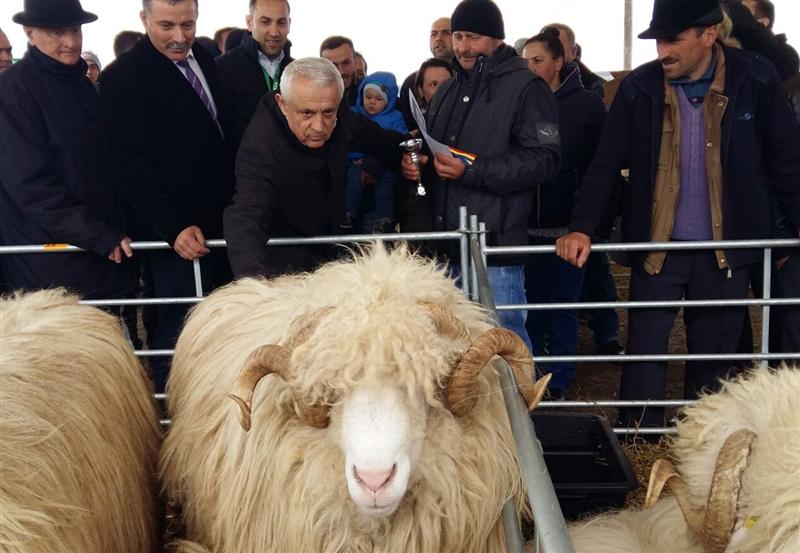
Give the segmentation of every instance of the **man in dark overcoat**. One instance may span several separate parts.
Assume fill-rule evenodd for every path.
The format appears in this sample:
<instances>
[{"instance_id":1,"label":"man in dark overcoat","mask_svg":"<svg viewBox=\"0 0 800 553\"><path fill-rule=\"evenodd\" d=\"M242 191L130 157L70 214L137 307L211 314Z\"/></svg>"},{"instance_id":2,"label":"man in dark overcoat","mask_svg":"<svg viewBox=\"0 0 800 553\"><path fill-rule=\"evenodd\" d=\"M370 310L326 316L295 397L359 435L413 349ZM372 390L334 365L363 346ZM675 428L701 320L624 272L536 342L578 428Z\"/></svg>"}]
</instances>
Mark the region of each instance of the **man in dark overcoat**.
<instances>
[{"instance_id":1,"label":"man in dark overcoat","mask_svg":"<svg viewBox=\"0 0 800 553\"><path fill-rule=\"evenodd\" d=\"M199 259L204 291L229 281L230 274L225 251L206 248L206 239L222 239L222 213L232 194L232 158L225 141L226 113L219 99L217 74L212 56L196 42L197 0L143 0L142 20L146 33L131 50L123 54L102 72L103 135L116 186L120 188L129 209L130 234L136 240L163 240L170 244L174 251L151 251L145 258L145 270L149 271L156 297L183 297L196 295L193 262ZM149 345L154 349L171 349L181 329L188 305L158 305L156 329ZM162 358L151 364L157 389L163 386L167 365Z\"/></svg>"},{"instance_id":2,"label":"man in dark overcoat","mask_svg":"<svg viewBox=\"0 0 800 553\"><path fill-rule=\"evenodd\" d=\"M83 10L78 0L66 0L57 4L43 0L25 0L25 11L14 15L14 21L23 25L29 42L28 50L23 59L0 75L0 233L3 245L73 244L87 252L0 255L0 263L10 289L31 290L62 286L91 299L118 298L128 296L133 290L132 271L120 261L133 255L123 228L117 195L103 164L99 129L97 92L85 76L87 67L81 57L83 24L96 20L96 16ZM51 250L63 249L52 245Z\"/></svg>"},{"instance_id":3,"label":"man in dark overcoat","mask_svg":"<svg viewBox=\"0 0 800 553\"><path fill-rule=\"evenodd\" d=\"M344 234L341 224L345 216L345 174L348 151L361 151L379 158L385 167L399 167L402 151L398 144L405 138L400 133L383 129L370 119L349 109L347 101L343 102L344 85L336 66L324 58L304 58L293 62L285 70L281 83L281 91L275 95L265 95L243 139L236 161L236 192L232 205L225 210L224 227L232 269L236 276L270 276L312 270L336 253L329 248L316 246L286 246L266 247L270 237L309 237Z\"/></svg>"}]
</instances>

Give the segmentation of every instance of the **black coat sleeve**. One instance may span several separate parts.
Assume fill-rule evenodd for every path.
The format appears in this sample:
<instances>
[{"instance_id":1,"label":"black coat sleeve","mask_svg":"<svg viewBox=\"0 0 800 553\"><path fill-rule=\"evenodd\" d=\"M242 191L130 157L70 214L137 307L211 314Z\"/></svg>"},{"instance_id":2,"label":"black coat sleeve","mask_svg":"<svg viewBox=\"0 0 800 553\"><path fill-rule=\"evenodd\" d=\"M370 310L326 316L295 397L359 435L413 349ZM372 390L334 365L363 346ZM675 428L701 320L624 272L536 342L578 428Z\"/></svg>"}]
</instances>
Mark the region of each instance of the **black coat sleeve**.
<instances>
[{"instance_id":1,"label":"black coat sleeve","mask_svg":"<svg viewBox=\"0 0 800 553\"><path fill-rule=\"evenodd\" d=\"M148 145L152 139L146 128L148 108L141 86L135 82L136 76L132 74L128 79L112 65L102 76L101 110L102 114L104 146L116 184L123 195L134 208L138 216L148 221L166 241L172 244L180 232L195 223L170 195L164 186L160 186L153 162L148 153ZM174 163L182 163L176 159Z\"/></svg>"},{"instance_id":2,"label":"black coat sleeve","mask_svg":"<svg viewBox=\"0 0 800 553\"><path fill-rule=\"evenodd\" d=\"M403 152L399 145L404 140L405 135L393 130L384 129L367 117L349 110L340 108L339 117L347 126L350 137L350 151L359 151L376 158L382 165L385 170L396 171L399 167Z\"/></svg>"},{"instance_id":3,"label":"black coat sleeve","mask_svg":"<svg viewBox=\"0 0 800 553\"><path fill-rule=\"evenodd\" d=\"M573 211L569 227L571 231L580 232L590 236L594 236L602 220L619 180L620 171L629 166L632 108L623 90L624 81L613 102L607 118L601 139L591 163L584 174Z\"/></svg>"},{"instance_id":4,"label":"black coat sleeve","mask_svg":"<svg viewBox=\"0 0 800 553\"><path fill-rule=\"evenodd\" d=\"M269 150L268 142L260 131L260 125L251 125L246 132L238 152L236 164L237 183L232 205L226 208L223 215L223 229L229 260L235 278L259 275L270 275L267 248L267 244L270 234L270 223L273 219L277 208L277 192L273 179L278 173L278 169L273 162L274 157ZM267 109L259 113L256 117L272 117Z\"/></svg>"},{"instance_id":5,"label":"black coat sleeve","mask_svg":"<svg viewBox=\"0 0 800 553\"><path fill-rule=\"evenodd\" d=\"M50 149L46 125L39 115L37 107L27 98L12 99L7 97L0 101L0 179L8 197L15 207L47 232L53 241L68 243L104 256L109 254L124 236L123 232L96 218L84 201L76 195L57 173L53 153Z\"/></svg>"}]
</instances>

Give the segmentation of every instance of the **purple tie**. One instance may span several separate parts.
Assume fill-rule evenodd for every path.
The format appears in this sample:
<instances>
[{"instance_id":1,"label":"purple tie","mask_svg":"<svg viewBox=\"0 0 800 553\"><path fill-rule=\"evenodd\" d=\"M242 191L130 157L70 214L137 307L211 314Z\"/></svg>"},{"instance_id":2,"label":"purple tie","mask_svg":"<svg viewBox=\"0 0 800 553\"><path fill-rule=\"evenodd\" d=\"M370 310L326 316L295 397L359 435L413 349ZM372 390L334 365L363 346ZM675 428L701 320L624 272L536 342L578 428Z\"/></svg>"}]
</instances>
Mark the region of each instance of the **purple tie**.
<instances>
[{"instance_id":1,"label":"purple tie","mask_svg":"<svg viewBox=\"0 0 800 553\"><path fill-rule=\"evenodd\" d=\"M211 115L213 119L216 119L213 107L210 100L197 75L192 69L187 59L177 61L177 65L184 69L187 79L194 90L198 95Z\"/></svg>"}]
</instances>

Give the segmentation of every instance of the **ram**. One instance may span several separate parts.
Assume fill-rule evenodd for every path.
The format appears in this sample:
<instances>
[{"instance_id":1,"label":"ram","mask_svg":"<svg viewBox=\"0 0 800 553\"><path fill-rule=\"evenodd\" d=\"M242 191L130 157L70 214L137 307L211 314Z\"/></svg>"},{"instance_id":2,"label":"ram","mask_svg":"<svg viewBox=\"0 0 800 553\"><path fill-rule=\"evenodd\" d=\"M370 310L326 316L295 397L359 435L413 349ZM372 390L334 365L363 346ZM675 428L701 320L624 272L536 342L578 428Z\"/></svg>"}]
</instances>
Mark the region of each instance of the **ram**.
<instances>
[{"instance_id":1,"label":"ram","mask_svg":"<svg viewBox=\"0 0 800 553\"><path fill-rule=\"evenodd\" d=\"M689 553L795 553L800 551L800 391L800 370L784 366L781 370L754 370L739 379L726 383L720 393L707 395L696 404L685 409L673 447L677 469L669 461L659 460L653 465L646 503L652 510L626 511L575 525L570 529L578 553L663 553L679 551ZM669 487L674 496L657 501L664 486Z\"/></svg>"},{"instance_id":2,"label":"ram","mask_svg":"<svg viewBox=\"0 0 800 553\"><path fill-rule=\"evenodd\" d=\"M149 381L122 333L118 319L97 309L78 304L78 298L58 289L0 299L0 549L5 553L140 553L153 551L157 543L155 499L155 480L159 429Z\"/></svg>"},{"instance_id":3,"label":"ram","mask_svg":"<svg viewBox=\"0 0 800 553\"><path fill-rule=\"evenodd\" d=\"M466 300L441 269L400 247L388 253L378 246L347 261L328 264L312 274L267 280L243 279L215 293L193 310L177 344L168 390L172 426L162 451L161 471L168 496L182 505L188 540L178 550L221 553L289 552L490 553L505 551L501 509L508 499L523 507L521 479L497 373L483 369L496 353L509 360L526 403L532 409L542 396L548 379L532 382L533 362L518 336L492 327L488 313Z\"/></svg>"}]
</instances>

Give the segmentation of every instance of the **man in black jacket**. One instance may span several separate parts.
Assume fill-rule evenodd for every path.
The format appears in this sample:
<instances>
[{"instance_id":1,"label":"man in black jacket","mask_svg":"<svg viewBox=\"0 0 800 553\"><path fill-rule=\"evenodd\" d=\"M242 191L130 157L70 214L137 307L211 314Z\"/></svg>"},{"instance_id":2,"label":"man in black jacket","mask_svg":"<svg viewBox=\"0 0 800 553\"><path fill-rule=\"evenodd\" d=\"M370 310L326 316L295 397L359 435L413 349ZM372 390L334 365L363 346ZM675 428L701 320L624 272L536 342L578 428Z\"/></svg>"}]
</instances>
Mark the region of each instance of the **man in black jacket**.
<instances>
[{"instance_id":1,"label":"man in black jacket","mask_svg":"<svg viewBox=\"0 0 800 553\"><path fill-rule=\"evenodd\" d=\"M82 39L81 25L96 20L96 16L83 10L78 0L63 1L57 5L41 0L25 1L26 11L15 15L14 21L23 25L30 44L25 57L0 76L0 233L3 245L37 245L49 243L70 243L88 251L81 253L50 253L0 256L0 262L11 289L31 290L63 286L92 299L125 297L133 291L133 277L127 266L118 266L123 257L132 255L128 238L123 231L118 199L104 167L98 133L98 100L96 90L86 78L86 63L81 59Z\"/></svg>"},{"instance_id":2,"label":"man in black jacket","mask_svg":"<svg viewBox=\"0 0 800 553\"><path fill-rule=\"evenodd\" d=\"M204 288L210 289L229 280L230 272L223 250L208 251L205 240L222 238L222 212L232 195L232 161L224 139L227 121L223 103L219 101L218 81L213 58L206 50L194 43L197 13L196 0L144 0L141 15L147 35L103 71L102 105L105 143L115 182L125 197L131 212L130 231L135 240L165 240L175 251L148 251L146 265L151 274L156 297L182 297L195 295L193 260L200 260ZM150 346L155 349L171 349L178 335L187 309L186 305L159 305L158 320ZM156 362L153 373L157 388L163 386L168 364Z\"/></svg>"},{"instance_id":3,"label":"man in black jacket","mask_svg":"<svg viewBox=\"0 0 800 553\"><path fill-rule=\"evenodd\" d=\"M428 129L433 138L459 151L455 157L438 154L428 166L422 180L427 183L434 200L434 227L438 230L453 230L459 225L459 206L467 206L470 212L486 223L489 245L528 245L527 228L536 186L555 177L559 171L560 146L557 107L552 93L545 82L529 70L526 62L518 56L513 48L503 43L504 29L502 16L497 6L489 0L464 0L456 8L451 17L455 57L453 64L455 76L439 86L426 115ZM524 256L490 258L489 281L498 304L524 304ZM501 324L519 334L531 346L525 327L526 311L501 311ZM405 157L403 163L405 177L415 181L418 173Z\"/></svg>"},{"instance_id":4,"label":"man in black jacket","mask_svg":"<svg viewBox=\"0 0 800 553\"><path fill-rule=\"evenodd\" d=\"M291 21L289 4L287 0L250 0L250 12L247 16L246 21L249 33L245 34L239 46L227 52L216 60L220 83L221 101L228 104L228 112L232 115L231 132L227 137L234 152L238 150L241 139L263 95L277 91L280 85L281 76L285 68L292 60L290 53L291 44L288 40Z\"/></svg>"},{"instance_id":5,"label":"man in black jacket","mask_svg":"<svg viewBox=\"0 0 800 553\"><path fill-rule=\"evenodd\" d=\"M718 0L656 0L651 26L640 38L656 38L659 59L635 69L622 83L616 95L597 152L584 178L570 225L571 233L557 241L558 255L581 267L590 252L591 239L607 203L621 169L629 169L630 180L622 189L622 231L625 242L645 242L768 239L773 225L768 192L773 189L795 227L800 223L800 138L773 64L742 50L726 48L715 41L722 13ZM762 259L761 252L753 249L630 252L631 268L630 298L634 301L744 299L753 265ZM734 354L745 319L741 307L688 308L684 310L688 351L693 354ZM633 309L629 313L628 354L666 354L670 334L678 308ZM619 399L632 400L663 399L666 386L666 362L624 363ZM731 364L723 362L687 361L684 396L693 399L704 388L715 389ZM662 426L663 410L649 408L643 417L640 409L627 408L619 413L622 425Z\"/></svg>"},{"instance_id":6,"label":"man in black jacket","mask_svg":"<svg viewBox=\"0 0 800 553\"><path fill-rule=\"evenodd\" d=\"M263 96L261 104L245 134L236 162L237 185L233 203L224 213L224 227L230 262L236 276L275 275L311 270L332 256L331 248L308 246L279 246L268 248L266 244L269 237L307 237L342 234L341 224L345 215L344 192L347 152L362 151L380 158L385 167L396 167L400 164L402 134L381 128L368 118L354 112L342 101L344 86L336 66L323 58L303 58L290 64L284 73L280 94Z\"/></svg>"}]
</instances>

